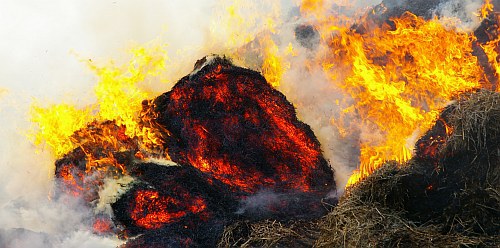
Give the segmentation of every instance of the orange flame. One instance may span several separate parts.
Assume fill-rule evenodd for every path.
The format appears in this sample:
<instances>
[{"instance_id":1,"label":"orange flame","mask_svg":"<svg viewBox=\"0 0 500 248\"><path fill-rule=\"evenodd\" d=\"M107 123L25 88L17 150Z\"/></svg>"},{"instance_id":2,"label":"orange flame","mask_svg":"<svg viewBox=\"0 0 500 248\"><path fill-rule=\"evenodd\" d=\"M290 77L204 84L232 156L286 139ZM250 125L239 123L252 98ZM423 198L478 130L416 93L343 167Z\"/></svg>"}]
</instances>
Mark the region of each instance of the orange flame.
<instances>
[{"instance_id":1,"label":"orange flame","mask_svg":"<svg viewBox=\"0 0 500 248\"><path fill-rule=\"evenodd\" d=\"M363 137L360 141L360 167L350 178L348 185L352 185L367 176L387 160L405 161L411 158L414 139L425 132L437 118L439 110L459 92L481 87L485 80L483 71L472 51L475 35L462 32L445 25L442 20L425 20L410 13L405 14L399 18L392 19L393 27L385 25L361 34L349 29L355 20L329 15L328 8L333 1L339 6L345 6L347 1L319 0L301 0L300 13L318 30L322 44L318 47L316 56L309 56L305 63L309 65L320 64L331 83L341 89L346 95L354 100L354 104L346 109L339 118L331 121L345 137L361 130ZM100 79L95 91L99 103L84 110L62 104L47 108L33 107L32 119L39 127L33 136L35 143L49 146L57 158L82 145L72 140L71 135L92 121L114 120L118 126L123 127L125 137L141 139L142 149L161 146L161 139L155 131L151 120L145 119L148 115L139 115L140 111L144 106L143 99L152 99L152 94L139 85L164 70L166 57L162 46L154 48L140 48L133 50L134 58L125 67L112 64L102 67L89 64ZM274 42L270 34L279 34L278 10L273 3L263 21L243 10L256 9L255 5L249 4L245 5L240 1L220 1L229 3L225 9L226 13L220 17L224 25L217 23L211 26L212 35L219 36L226 41L224 52L243 46L261 34L259 55L263 55L262 62L259 66L267 80L277 87L285 83L283 77L291 64L288 60L297 54L290 42L286 48ZM498 77L500 73L498 39L493 39L481 46ZM486 0L479 13L481 18L485 18L494 10L490 0ZM191 156L190 160L202 170L214 165L204 163L199 156ZM345 125L351 119L356 120L360 125ZM258 28L258 22L267 28L267 32ZM98 163L105 158L90 158ZM114 164L112 154L106 157ZM137 157L144 157L144 153L138 153Z\"/></svg>"},{"instance_id":2,"label":"orange flame","mask_svg":"<svg viewBox=\"0 0 500 248\"><path fill-rule=\"evenodd\" d=\"M324 69L333 82L338 82L338 68L344 68L348 75L337 85L357 102L353 106L362 123L360 129L380 134L380 137L361 141L360 167L349 180L348 187L370 174L386 160L406 161L412 157L412 149L410 139L415 136L415 130L420 135L431 127L438 115L438 111L459 92L479 87L482 79L482 70L472 52L472 43L474 36L449 29L436 20L426 21L410 13L406 13L400 18L393 19L396 29L390 29L387 25L365 34L360 34L344 29L330 40L330 57L323 59Z\"/></svg>"},{"instance_id":3,"label":"orange flame","mask_svg":"<svg viewBox=\"0 0 500 248\"><path fill-rule=\"evenodd\" d=\"M101 122L112 120L120 127L122 138L137 138L145 149L159 146L159 140L158 133L151 128L150 120L138 116L143 106L143 100L152 97L151 93L141 88L140 84L158 75L164 69L167 58L163 46L154 46L150 47L138 47L132 50L133 57L126 66L118 66L113 63L103 66L98 66L87 60L88 66L99 76L99 81L95 88L95 92L97 99L97 104L80 110L74 106L66 104L53 105L46 108L38 106L41 104L34 104L32 108L32 121L37 125L32 132L31 137L37 145L46 144L57 159L77 147L81 146L87 139L95 139L90 132L86 135L82 134L78 137L72 137L73 133L84 128L91 122L95 120ZM102 141L117 145L117 141L112 140L116 136L104 134ZM116 152L120 150L119 146L114 148ZM89 132L92 130L82 130L82 132ZM93 158L89 157L90 163L91 165ZM106 124L99 128L107 128ZM107 133L114 132L108 129Z\"/></svg>"},{"instance_id":4,"label":"orange flame","mask_svg":"<svg viewBox=\"0 0 500 248\"><path fill-rule=\"evenodd\" d=\"M485 0L485 1L480 10L479 15L480 18L483 19L487 18L489 14L493 11L494 7L494 6L491 2L491 0Z\"/></svg>"}]
</instances>

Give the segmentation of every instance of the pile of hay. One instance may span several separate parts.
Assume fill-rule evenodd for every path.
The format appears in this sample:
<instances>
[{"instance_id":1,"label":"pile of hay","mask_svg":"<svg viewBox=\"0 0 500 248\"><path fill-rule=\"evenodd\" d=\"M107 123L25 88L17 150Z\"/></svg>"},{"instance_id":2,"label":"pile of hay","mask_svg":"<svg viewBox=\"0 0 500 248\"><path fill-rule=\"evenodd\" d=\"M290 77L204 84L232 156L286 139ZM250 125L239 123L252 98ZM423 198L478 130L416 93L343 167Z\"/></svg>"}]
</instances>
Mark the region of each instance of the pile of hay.
<instances>
[{"instance_id":1,"label":"pile of hay","mask_svg":"<svg viewBox=\"0 0 500 248\"><path fill-rule=\"evenodd\" d=\"M417 156L404 165L393 162L388 162L366 179L348 190L331 212L319 220L282 223L270 220L257 222L241 221L227 227L219 243L220 247L404 247L500 247L500 94L485 90L463 94L451 105L442 112L441 119L454 130L438 148L438 152L432 157ZM423 137L429 138L436 128Z\"/></svg>"},{"instance_id":2,"label":"pile of hay","mask_svg":"<svg viewBox=\"0 0 500 248\"><path fill-rule=\"evenodd\" d=\"M321 224L321 234L314 246L321 247L500 247L500 94L490 91L482 90L477 92L464 94L440 116L454 130L439 149L436 156L432 158L415 157L406 164L400 165L395 162L389 162L365 180L349 190L343 197L336 208L326 216Z\"/></svg>"}]
</instances>

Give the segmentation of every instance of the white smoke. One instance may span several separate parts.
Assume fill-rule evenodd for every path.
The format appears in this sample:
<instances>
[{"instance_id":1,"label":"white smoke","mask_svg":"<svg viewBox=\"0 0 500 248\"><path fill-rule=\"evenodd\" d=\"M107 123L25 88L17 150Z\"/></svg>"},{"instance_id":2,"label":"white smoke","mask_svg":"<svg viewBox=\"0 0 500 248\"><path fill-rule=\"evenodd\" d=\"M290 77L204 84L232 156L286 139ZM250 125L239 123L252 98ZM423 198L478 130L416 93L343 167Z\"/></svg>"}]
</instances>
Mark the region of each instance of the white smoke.
<instances>
[{"instance_id":1,"label":"white smoke","mask_svg":"<svg viewBox=\"0 0 500 248\"><path fill-rule=\"evenodd\" d=\"M458 23L456 23L456 27L466 32L472 32L481 24L481 20L478 15L479 11L484 3L484 0L449 0L450 1L445 1L437 6L437 7L434 11L435 15L442 19L446 19L451 18L458 21Z\"/></svg>"},{"instance_id":2,"label":"white smoke","mask_svg":"<svg viewBox=\"0 0 500 248\"><path fill-rule=\"evenodd\" d=\"M0 247L116 247L122 242L114 237L101 237L90 232L88 221L92 213L78 202L72 202L70 198L55 200L49 198L53 189L54 160L45 148L38 152L25 135L31 125L28 113L34 98L46 104L64 102L84 106L95 101L92 90L97 80L75 54L84 59L100 60L105 61L113 57L119 62L133 43L144 43L158 38L169 44L168 53L183 59L188 53L177 55L177 50L201 45L208 26L213 0L196 1L162 0L140 1L89 0L66 1L62 0L40 1L30 0L4 0L0 8L0 56L2 60L0 67L0 192ZM190 69L184 69L183 74L187 74Z\"/></svg>"}]
</instances>

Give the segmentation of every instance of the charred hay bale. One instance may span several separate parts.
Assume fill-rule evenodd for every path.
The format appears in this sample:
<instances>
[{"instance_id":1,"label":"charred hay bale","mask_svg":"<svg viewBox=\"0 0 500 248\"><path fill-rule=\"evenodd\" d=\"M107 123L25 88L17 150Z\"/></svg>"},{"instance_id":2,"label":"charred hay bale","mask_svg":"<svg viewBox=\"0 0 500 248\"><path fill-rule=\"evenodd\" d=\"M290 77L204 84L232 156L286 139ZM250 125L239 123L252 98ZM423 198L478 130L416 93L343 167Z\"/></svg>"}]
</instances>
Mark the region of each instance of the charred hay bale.
<instances>
[{"instance_id":1,"label":"charred hay bale","mask_svg":"<svg viewBox=\"0 0 500 248\"><path fill-rule=\"evenodd\" d=\"M498 237L500 230L500 190L498 186L486 188L474 187L465 189L460 192L454 197L452 202L444 211L441 218L443 225L443 231L448 232L462 233L469 235L495 235Z\"/></svg>"},{"instance_id":2,"label":"charred hay bale","mask_svg":"<svg viewBox=\"0 0 500 248\"><path fill-rule=\"evenodd\" d=\"M448 231L475 234L498 234L500 230L500 111L500 93L484 90L469 92L461 95L457 101L451 106L452 110L446 121L454 130L447 140L444 147L441 151L440 173L439 180L442 187L455 188L451 203L444 210L443 215L444 228Z\"/></svg>"},{"instance_id":3,"label":"charred hay bale","mask_svg":"<svg viewBox=\"0 0 500 248\"><path fill-rule=\"evenodd\" d=\"M312 247L319 236L320 232L319 224L318 220L306 221L294 220L296 221L281 222L274 220L266 220L255 222L246 220L236 222L226 227L222 236L218 244L218 247Z\"/></svg>"},{"instance_id":4,"label":"charred hay bale","mask_svg":"<svg viewBox=\"0 0 500 248\"><path fill-rule=\"evenodd\" d=\"M227 222L236 210L236 201L225 186L190 166L164 165L152 163L139 163L129 168L129 172L135 179L127 191L111 204L115 221L124 230L120 235L126 237L133 237L122 247L182 247L215 246Z\"/></svg>"},{"instance_id":5,"label":"charred hay bale","mask_svg":"<svg viewBox=\"0 0 500 248\"><path fill-rule=\"evenodd\" d=\"M423 223L437 217L441 216L444 210L451 202L452 189L448 187L438 187L437 175L434 166L428 163L424 160L417 159L413 159L403 166L393 161L389 161L367 178L348 190L343 197L345 199L352 197L357 199L362 203L370 204L374 203L380 206L404 213L411 221Z\"/></svg>"},{"instance_id":6,"label":"charred hay bale","mask_svg":"<svg viewBox=\"0 0 500 248\"><path fill-rule=\"evenodd\" d=\"M195 67L195 71L179 80L172 89L153 100L145 109L151 120L169 132L162 141L171 160L180 164L189 164L230 186L232 190L246 193L254 193L262 189L271 189L275 191L327 192L335 188L333 172L321 151L320 143L309 126L298 119L294 107L283 94L272 87L260 73L233 65L231 61L223 57L214 56L200 60Z\"/></svg>"}]
</instances>

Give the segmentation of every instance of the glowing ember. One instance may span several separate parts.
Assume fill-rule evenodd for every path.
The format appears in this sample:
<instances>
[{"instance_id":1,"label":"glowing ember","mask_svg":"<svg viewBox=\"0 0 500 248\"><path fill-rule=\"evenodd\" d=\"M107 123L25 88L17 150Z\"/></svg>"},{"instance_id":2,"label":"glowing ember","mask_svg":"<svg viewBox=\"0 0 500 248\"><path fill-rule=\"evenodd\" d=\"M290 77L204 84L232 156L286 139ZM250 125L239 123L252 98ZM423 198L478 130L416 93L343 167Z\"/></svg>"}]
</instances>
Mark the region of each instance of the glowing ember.
<instances>
[{"instance_id":1,"label":"glowing ember","mask_svg":"<svg viewBox=\"0 0 500 248\"><path fill-rule=\"evenodd\" d=\"M150 190L142 190L135 193L136 196L133 208L131 211L131 218L135 221L137 226L143 227L149 229L157 229L161 227L165 224L171 223L178 220L182 217L186 215L188 211L195 214L205 210L206 205L203 199L198 197L192 198L184 198L181 204L180 199L178 199L166 196L160 196L159 192ZM180 209L178 205L186 206L186 209ZM184 194L189 195L185 191Z\"/></svg>"},{"instance_id":2,"label":"glowing ember","mask_svg":"<svg viewBox=\"0 0 500 248\"><path fill-rule=\"evenodd\" d=\"M209 61L195 73L181 79L172 90L155 99L153 105L157 118L151 118L171 133L164 142L172 160L181 164L190 164L228 185L236 191L254 192L263 188L272 188L276 190L296 190L305 192L315 190L334 187L333 176L331 170L321 154L320 146L309 127L296 119L294 108L281 93L273 89L259 73L234 66L227 60L217 57Z\"/></svg>"}]
</instances>

